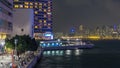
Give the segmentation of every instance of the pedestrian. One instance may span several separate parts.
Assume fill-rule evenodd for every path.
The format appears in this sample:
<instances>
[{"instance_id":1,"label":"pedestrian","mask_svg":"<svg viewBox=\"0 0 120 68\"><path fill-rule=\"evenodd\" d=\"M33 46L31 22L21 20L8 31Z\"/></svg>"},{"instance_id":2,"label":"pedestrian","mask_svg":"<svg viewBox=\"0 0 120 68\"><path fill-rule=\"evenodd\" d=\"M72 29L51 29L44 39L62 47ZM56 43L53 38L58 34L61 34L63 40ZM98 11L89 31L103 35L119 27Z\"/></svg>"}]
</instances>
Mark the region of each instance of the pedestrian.
<instances>
[{"instance_id":1,"label":"pedestrian","mask_svg":"<svg viewBox=\"0 0 120 68\"><path fill-rule=\"evenodd\" d=\"M0 64L0 68L4 68L4 66L2 62Z\"/></svg>"},{"instance_id":2,"label":"pedestrian","mask_svg":"<svg viewBox=\"0 0 120 68\"><path fill-rule=\"evenodd\" d=\"M12 63L10 63L10 68L12 68Z\"/></svg>"}]
</instances>

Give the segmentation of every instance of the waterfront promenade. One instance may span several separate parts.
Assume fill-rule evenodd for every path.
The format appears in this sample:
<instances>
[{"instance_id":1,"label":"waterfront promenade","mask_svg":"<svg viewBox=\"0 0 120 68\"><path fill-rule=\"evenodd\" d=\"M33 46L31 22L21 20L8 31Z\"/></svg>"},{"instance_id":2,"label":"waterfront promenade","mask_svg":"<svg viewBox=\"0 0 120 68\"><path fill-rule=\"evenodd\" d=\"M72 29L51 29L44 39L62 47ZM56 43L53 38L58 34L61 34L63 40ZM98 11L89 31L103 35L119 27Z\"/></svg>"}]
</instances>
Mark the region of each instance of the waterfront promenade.
<instances>
[{"instance_id":1,"label":"waterfront promenade","mask_svg":"<svg viewBox=\"0 0 120 68\"><path fill-rule=\"evenodd\" d=\"M29 54L25 54L25 53L18 55L21 57L18 57L16 61L14 58L14 63L17 67L14 68L30 68L35 67L33 66L37 63L37 59L38 61L41 55L42 51L43 50L39 50L39 51L30 52ZM12 55L10 54L1 54L0 57L0 68L10 68L11 65L12 67Z\"/></svg>"},{"instance_id":2,"label":"waterfront promenade","mask_svg":"<svg viewBox=\"0 0 120 68\"><path fill-rule=\"evenodd\" d=\"M40 59L42 55L43 49L41 49L35 52L34 53L35 56L34 57L25 67L26 68L32 68L36 65L38 60Z\"/></svg>"},{"instance_id":3,"label":"waterfront promenade","mask_svg":"<svg viewBox=\"0 0 120 68\"><path fill-rule=\"evenodd\" d=\"M10 68L10 64L12 61L12 56L9 54L4 54L0 55L0 68Z\"/></svg>"}]
</instances>

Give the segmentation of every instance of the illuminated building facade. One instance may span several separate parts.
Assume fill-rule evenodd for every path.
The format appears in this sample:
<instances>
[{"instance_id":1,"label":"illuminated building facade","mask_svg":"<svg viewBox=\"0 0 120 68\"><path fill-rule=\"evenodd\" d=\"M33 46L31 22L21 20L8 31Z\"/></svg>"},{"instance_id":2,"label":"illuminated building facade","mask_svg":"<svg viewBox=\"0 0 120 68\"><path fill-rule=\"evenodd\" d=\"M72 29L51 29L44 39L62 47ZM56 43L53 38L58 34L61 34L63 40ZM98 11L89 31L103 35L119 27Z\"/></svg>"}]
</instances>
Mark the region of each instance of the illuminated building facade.
<instances>
[{"instance_id":1,"label":"illuminated building facade","mask_svg":"<svg viewBox=\"0 0 120 68\"><path fill-rule=\"evenodd\" d=\"M33 25L34 19L33 15L34 17L33 11L34 13L33 9L14 9L13 20L13 24L14 22L13 27L13 32L12 36L14 37L16 35L30 35L28 36L33 37L33 31L34 33L33 27L34 23Z\"/></svg>"},{"instance_id":2,"label":"illuminated building facade","mask_svg":"<svg viewBox=\"0 0 120 68\"><path fill-rule=\"evenodd\" d=\"M11 35L13 28L13 24L12 26L13 22L12 20L13 16L13 12L12 14L13 10L12 7L13 9L13 4L12 0L0 0L0 46L3 39L4 41L6 37L7 38L10 38L11 36Z\"/></svg>"},{"instance_id":3,"label":"illuminated building facade","mask_svg":"<svg viewBox=\"0 0 120 68\"><path fill-rule=\"evenodd\" d=\"M18 9L22 8L20 9L24 8L29 9L33 9L34 11L34 38L37 39L47 39L52 38L52 12L51 14L52 10L52 0L12 0L14 1L13 4L14 2L14 7L15 9L20 8Z\"/></svg>"}]
</instances>

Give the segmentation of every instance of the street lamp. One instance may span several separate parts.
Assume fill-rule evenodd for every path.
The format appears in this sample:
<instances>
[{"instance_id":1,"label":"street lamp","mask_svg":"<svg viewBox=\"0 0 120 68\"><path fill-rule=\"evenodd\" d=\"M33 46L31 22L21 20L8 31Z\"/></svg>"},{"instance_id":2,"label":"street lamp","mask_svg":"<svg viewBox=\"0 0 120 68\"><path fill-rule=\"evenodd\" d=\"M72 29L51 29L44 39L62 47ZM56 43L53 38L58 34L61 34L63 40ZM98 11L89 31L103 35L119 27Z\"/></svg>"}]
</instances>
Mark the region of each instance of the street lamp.
<instances>
[{"instance_id":1,"label":"street lamp","mask_svg":"<svg viewBox=\"0 0 120 68\"><path fill-rule=\"evenodd\" d=\"M58 42L58 46L61 46L60 42L62 41L59 39L56 41Z\"/></svg>"},{"instance_id":2,"label":"street lamp","mask_svg":"<svg viewBox=\"0 0 120 68\"><path fill-rule=\"evenodd\" d=\"M3 52L4 52L4 48L5 42L4 39L1 43L2 47L1 45L2 51Z\"/></svg>"},{"instance_id":3,"label":"street lamp","mask_svg":"<svg viewBox=\"0 0 120 68\"><path fill-rule=\"evenodd\" d=\"M17 55L17 50L16 46L17 46L18 39L16 39L14 40L15 46L15 59Z\"/></svg>"},{"instance_id":4,"label":"street lamp","mask_svg":"<svg viewBox=\"0 0 120 68\"><path fill-rule=\"evenodd\" d=\"M69 38L67 40L69 46L70 42L70 39Z\"/></svg>"}]
</instances>

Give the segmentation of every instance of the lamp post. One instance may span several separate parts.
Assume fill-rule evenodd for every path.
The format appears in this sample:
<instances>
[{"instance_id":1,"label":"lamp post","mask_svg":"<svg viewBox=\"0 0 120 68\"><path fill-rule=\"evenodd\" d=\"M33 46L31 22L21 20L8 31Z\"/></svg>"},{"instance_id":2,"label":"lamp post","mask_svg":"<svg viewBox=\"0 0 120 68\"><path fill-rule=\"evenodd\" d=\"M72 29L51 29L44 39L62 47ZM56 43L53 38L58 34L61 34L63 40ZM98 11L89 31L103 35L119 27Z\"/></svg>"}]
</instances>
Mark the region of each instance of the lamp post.
<instances>
[{"instance_id":1,"label":"lamp post","mask_svg":"<svg viewBox=\"0 0 120 68\"><path fill-rule=\"evenodd\" d=\"M3 52L4 52L4 48L5 42L4 39L1 43L2 47L1 45L2 51Z\"/></svg>"},{"instance_id":2,"label":"lamp post","mask_svg":"<svg viewBox=\"0 0 120 68\"><path fill-rule=\"evenodd\" d=\"M69 47L70 41L69 37L67 40L68 44Z\"/></svg>"},{"instance_id":3,"label":"lamp post","mask_svg":"<svg viewBox=\"0 0 120 68\"><path fill-rule=\"evenodd\" d=\"M15 59L17 56L17 50L16 46L17 46L18 39L16 39L14 40L15 46Z\"/></svg>"},{"instance_id":4,"label":"lamp post","mask_svg":"<svg viewBox=\"0 0 120 68\"><path fill-rule=\"evenodd\" d=\"M15 57L15 60L17 56L16 55L17 55L17 51L16 47L18 40L19 39L15 39L14 42L15 46L15 56L14 58L13 54L14 56L13 49L11 54L12 56L12 66L10 67L15 68L16 66L14 59Z\"/></svg>"},{"instance_id":5,"label":"lamp post","mask_svg":"<svg viewBox=\"0 0 120 68\"><path fill-rule=\"evenodd\" d=\"M60 42L62 41L59 39L56 41L58 42L58 46L61 46Z\"/></svg>"}]
</instances>

